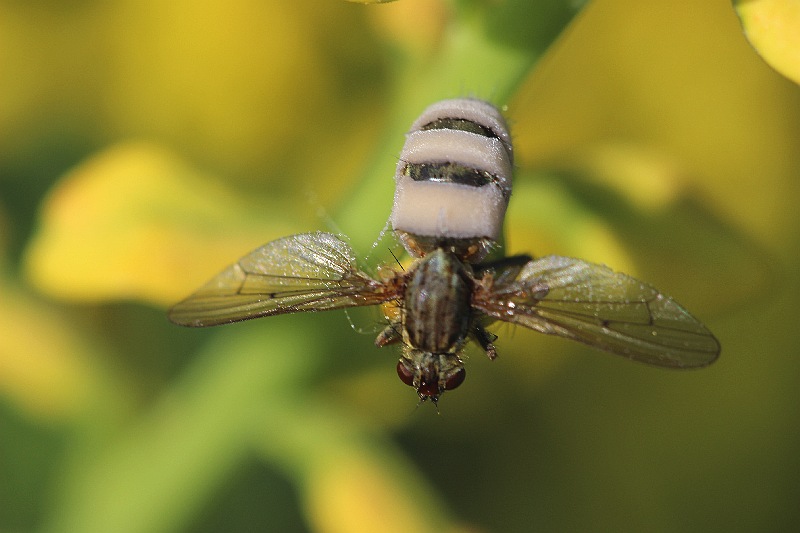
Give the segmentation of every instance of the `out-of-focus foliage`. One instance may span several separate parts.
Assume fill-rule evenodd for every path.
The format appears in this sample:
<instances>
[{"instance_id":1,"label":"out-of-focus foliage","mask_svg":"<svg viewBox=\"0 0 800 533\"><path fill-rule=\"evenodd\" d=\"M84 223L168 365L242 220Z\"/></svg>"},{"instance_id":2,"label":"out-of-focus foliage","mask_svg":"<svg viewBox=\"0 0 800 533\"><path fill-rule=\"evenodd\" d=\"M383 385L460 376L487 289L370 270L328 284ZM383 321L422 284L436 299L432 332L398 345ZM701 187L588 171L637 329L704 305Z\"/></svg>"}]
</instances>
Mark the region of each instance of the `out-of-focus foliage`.
<instances>
[{"instance_id":1,"label":"out-of-focus foliage","mask_svg":"<svg viewBox=\"0 0 800 533\"><path fill-rule=\"evenodd\" d=\"M386 3L396 1L394 0L346 0L356 3L367 4Z\"/></svg>"},{"instance_id":2,"label":"out-of-focus foliage","mask_svg":"<svg viewBox=\"0 0 800 533\"><path fill-rule=\"evenodd\" d=\"M82 301L94 301L117 298L137 298L169 304L184 295L183 279L205 262L218 265L259 244L264 234L253 230L279 218L287 221L283 230L290 232L292 213L281 203L269 198L247 199L216 181L188 168L183 162L157 145L127 144L113 146L84 162L64 177L61 184L53 190L40 220L41 230L28 247L28 270L31 281L43 291L60 298ZM186 239L196 234L186 230L201 220L208 228L193 242ZM213 255L198 253L211 242ZM196 284L204 279L194 278Z\"/></svg>"},{"instance_id":3,"label":"out-of-focus foliage","mask_svg":"<svg viewBox=\"0 0 800 533\"><path fill-rule=\"evenodd\" d=\"M580 1L407 0L367 6L341 1L117 2L0 2L0 531L244 531L682 531L792 529L798 522L800 437L793 429L800 413L800 336L794 323L800 284L800 89L771 70L748 45L731 5L725 1L648 3L631 0L596 0L572 20ZM500 358L492 364L471 351L466 384L442 398L439 417L394 376L396 352L371 345L380 323L377 310L275 317L206 331L180 329L165 322L164 309L249 250L279 236L317 229L340 231L373 263L393 258L370 246L386 222L392 199L392 174L406 129L422 108L439 98L476 95L505 106L515 139L518 170L506 230L509 253L562 254L603 262L652 282L698 314L722 340L722 358L706 371L679 373L648 368L528 331L498 326ZM755 1L736 5L751 41L771 65L791 78L793 57L774 44L795 34L759 30L761 21L792 27L786 3Z\"/></svg>"}]
</instances>

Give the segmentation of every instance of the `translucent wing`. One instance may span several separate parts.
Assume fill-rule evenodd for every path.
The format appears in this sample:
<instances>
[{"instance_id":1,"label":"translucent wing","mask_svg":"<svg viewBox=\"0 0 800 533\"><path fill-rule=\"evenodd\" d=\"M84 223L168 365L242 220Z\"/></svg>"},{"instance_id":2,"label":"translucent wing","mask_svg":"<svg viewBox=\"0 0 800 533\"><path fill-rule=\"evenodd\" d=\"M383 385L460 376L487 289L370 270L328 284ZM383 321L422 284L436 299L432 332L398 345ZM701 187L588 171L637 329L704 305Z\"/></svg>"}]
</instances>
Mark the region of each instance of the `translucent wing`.
<instances>
[{"instance_id":1,"label":"translucent wing","mask_svg":"<svg viewBox=\"0 0 800 533\"><path fill-rule=\"evenodd\" d=\"M218 275L196 292L169 310L169 320L180 325L198 327L210 326L277 314L307 311L316 311L377 304L396 297L392 286L377 281L357 269L352 249L343 241L329 233L317 232L294 235L273 241L255 250Z\"/></svg>"},{"instance_id":2,"label":"translucent wing","mask_svg":"<svg viewBox=\"0 0 800 533\"><path fill-rule=\"evenodd\" d=\"M568 338L642 362L663 367L700 367L713 362L720 353L720 345L710 331L674 301L647 284L603 266L565 257L551 256L529 262L522 269L515 281L500 283L476 292L474 306L491 317L524 326L540 332Z\"/></svg>"}]
</instances>

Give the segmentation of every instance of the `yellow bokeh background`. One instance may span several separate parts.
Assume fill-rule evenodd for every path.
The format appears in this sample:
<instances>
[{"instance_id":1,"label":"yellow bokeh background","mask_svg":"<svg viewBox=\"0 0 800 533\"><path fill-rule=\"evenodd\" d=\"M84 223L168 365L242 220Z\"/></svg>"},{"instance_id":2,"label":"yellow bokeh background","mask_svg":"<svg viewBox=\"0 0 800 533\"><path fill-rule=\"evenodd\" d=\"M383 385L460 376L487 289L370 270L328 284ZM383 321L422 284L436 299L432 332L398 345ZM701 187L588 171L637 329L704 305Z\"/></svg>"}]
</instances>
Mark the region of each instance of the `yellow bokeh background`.
<instances>
[{"instance_id":1,"label":"yellow bokeh background","mask_svg":"<svg viewBox=\"0 0 800 533\"><path fill-rule=\"evenodd\" d=\"M799 59L790 50L798 18L780 1L643 3L632 0L605 0L583 3L402 0L378 5L333 1L116 2L0 2L0 531L666 531L791 530L798 525L797 434L800 336L794 323L800 276L800 149L800 89L795 83ZM499 359L491 363L469 348L466 384L442 398L439 415L393 376L397 352L372 346L380 318L375 310L276 317L207 331L181 329L166 322L165 309L250 249L280 236L319 229L345 233L370 267L387 258L371 248L391 210L393 171L406 129L423 106L439 98L465 95L486 98L503 107L514 135L517 173L505 229L507 253L564 254L604 263L647 280L684 304L721 339L722 358L706 370L682 373L650 368L510 326L497 326Z\"/></svg>"}]
</instances>

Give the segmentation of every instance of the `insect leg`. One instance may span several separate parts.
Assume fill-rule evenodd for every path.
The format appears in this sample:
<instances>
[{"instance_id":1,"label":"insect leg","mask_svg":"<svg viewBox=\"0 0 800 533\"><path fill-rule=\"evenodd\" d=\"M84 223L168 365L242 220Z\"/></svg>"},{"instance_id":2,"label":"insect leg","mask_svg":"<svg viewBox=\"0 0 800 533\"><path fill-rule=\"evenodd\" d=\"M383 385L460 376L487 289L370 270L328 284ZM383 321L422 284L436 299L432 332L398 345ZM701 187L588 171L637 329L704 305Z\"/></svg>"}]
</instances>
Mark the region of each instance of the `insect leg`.
<instances>
[{"instance_id":1,"label":"insect leg","mask_svg":"<svg viewBox=\"0 0 800 533\"><path fill-rule=\"evenodd\" d=\"M494 334L489 332L480 324L476 323L473 327L471 334L472 338L478 343L485 352L489 359L492 360L496 359L497 355L496 349L493 343L498 337Z\"/></svg>"},{"instance_id":2,"label":"insect leg","mask_svg":"<svg viewBox=\"0 0 800 533\"><path fill-rule=\"evenodd\" d=\"M402 340L402 335L400 332L397 324L389 324L379 333L374 342L377 347L381 347L396 343Z\"/></svg>"},{"instance_id":3,"label":"insect leg","mask_svg":"<svg viewBox=\"0 0 800 533\"><path fill-rule=\"evenodd\" d=\"M532 260L532 257L528 255L517 255L477 264L472 267L477 278L481 278L484 274L489 273L493 274L493 279L495 284L501 285L515 280L524 266Z\"/></svg>"}]
</instances>

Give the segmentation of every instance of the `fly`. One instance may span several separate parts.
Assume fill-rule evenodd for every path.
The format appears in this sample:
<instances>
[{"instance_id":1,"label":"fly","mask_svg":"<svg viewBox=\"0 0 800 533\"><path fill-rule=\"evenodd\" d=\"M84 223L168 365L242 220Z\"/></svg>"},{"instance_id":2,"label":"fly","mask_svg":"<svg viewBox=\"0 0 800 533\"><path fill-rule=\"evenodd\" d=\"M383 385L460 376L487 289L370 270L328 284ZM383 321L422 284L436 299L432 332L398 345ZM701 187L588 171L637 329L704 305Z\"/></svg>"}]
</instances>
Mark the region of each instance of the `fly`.
<instances>
[{"instance_id":1,"label":"fly","mask_svg":"<svg viewBox=\"0 0 800 533\"><path fill-rule=\"evenodd\" d=\"M251 252L169 311L170 321L183 326L204 327L273 315L385 304L396 304L398 312L386 312L387 325L374 342L380 347L400 342L403 351L396 369L401 380L416 390L421 400L436 403L442 394L461 385L466 375L461 355L467 342L475 341L492 360L496 358L495 336L485 328L497 320L577 341L642 363L671 368L693 368L708 365L718 357L721 347L711 332L676 302L645 283L601 265L567 257L551 256L534 259L524 254L489 262L483 260L499 235L511 192L512 147L506 124L496 107L476 99L455 99L433 104L412 124L396 170L395 200L390 220L393 230L415 261L405 272L384 271L376 278L359 269L351 246L329 232L302 233L275 240Z\"/></svg>"}]
</instances>

